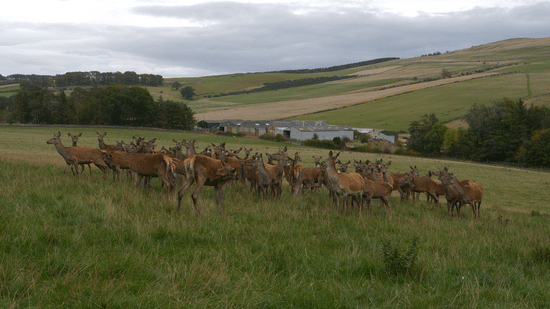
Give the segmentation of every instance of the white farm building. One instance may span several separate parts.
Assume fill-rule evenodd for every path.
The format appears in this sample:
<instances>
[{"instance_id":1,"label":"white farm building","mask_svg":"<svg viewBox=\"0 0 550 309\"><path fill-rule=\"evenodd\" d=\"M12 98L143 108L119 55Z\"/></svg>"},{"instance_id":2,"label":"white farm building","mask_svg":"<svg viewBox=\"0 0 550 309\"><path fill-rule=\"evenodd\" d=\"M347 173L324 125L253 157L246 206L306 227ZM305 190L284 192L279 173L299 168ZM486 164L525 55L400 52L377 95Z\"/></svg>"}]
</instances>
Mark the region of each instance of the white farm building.
<instances>
[{"instance_id":1,"label":"white farm building","mask_svg":"<svg viewBox=\"0 0 550 309\"><path fill-rule=\"evenodd\" d=\"M332 126L329 125L325 126L299 127L290 127L290 133L289 138L295 140L303 141L315 138L315 135L320 140L333 140L336 136L342 139L348 138L353 140L354 136L354 132L352 128L345 126Z\"/></svg>"}]
</instances>

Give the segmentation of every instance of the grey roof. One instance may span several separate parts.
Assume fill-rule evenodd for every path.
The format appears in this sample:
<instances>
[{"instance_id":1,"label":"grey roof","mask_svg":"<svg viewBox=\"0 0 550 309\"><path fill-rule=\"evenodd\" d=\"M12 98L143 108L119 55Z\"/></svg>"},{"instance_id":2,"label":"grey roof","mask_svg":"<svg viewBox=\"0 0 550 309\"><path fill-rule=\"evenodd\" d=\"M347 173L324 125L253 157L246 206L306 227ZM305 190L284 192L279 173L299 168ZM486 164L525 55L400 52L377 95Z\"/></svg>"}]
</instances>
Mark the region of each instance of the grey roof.
<instances>
[{"instance_id":1,"label":"grey roof","mask_svg":"<svg viewBox=\"0 0 550 309\"><path fill-rule=\"evenodd\" d=\"M295 127L295 129L296 129L303 132L312 132L331 131L353 131L353 129L347 126L317 126L313 127Z\"/></svg>"}]
</instances>

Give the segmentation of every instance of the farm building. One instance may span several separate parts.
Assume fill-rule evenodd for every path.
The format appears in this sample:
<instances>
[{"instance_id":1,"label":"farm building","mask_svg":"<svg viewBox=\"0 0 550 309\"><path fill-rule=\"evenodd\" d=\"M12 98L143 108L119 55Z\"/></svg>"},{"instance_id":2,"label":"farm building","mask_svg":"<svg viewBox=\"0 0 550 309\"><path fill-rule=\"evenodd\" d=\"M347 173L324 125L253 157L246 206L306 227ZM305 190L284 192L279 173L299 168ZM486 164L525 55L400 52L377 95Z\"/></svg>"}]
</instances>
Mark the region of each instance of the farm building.
<instances>
[{"instance_id":1,"label":"farm building","mask_svg":"<svg viewBox=\"0 0 550 309\"><path fill-rule=\"evenodd\" d=\"M375 139L379 139L388 141L392 143L396 143L396 136L392 135L387 135L377 130L368 128L353 128L353 130L355 130L362 134L368 134L371 138Z\"/></svg>"},{"instance_id":2,"label":"farm building","mask_svg":"<svg viewBox=\"0 0 550 309\"><path fill-rule=\"evenodd\" d=\"M289 139L302 141L312 139L316 136L321 140L331 140L337 137L342 139L346 138L353 139L354 135L353 129L347 126L336 126L330 125L325 121L265 121L257 120L259 121L238 120L234 120L208 121L203 121L199 122L199 126L211 128L217 124L217 130L228 133L236 134L240 133L248 135L259 136L266 134L271 134L275 135L280 134Z\"/></svg>"},{"instance_id":3,"label":"farm building","mask_svg":"<svg viewBox=\"0 0 550 309\"><path fill-rule=\"evenodd\" d=\"M319 140L331 140L337 137L342 139L348 138L353 140L354 136L354 132L352 128L345 126L332 126L329 125L325 126L303 127L290 127L290 133L289 138L292 139L302 141L315 138L316 135Z\"/></svg>"}]
</instances>

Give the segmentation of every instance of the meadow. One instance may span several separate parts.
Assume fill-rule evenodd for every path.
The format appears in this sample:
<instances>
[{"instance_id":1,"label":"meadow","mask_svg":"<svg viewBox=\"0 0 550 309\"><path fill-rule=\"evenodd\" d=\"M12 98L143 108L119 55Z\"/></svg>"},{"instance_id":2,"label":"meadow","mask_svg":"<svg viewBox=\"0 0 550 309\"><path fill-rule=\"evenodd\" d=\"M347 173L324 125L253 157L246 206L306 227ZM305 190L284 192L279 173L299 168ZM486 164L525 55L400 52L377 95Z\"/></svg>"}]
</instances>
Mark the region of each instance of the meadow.
<instances>
[{"instance_id":1,"label":"meadow","mask_svg":"<svg viewBox=\"0 0 550 309\"><path fill-rule=\"evenodd\" d=\"M327 157L327 150L246 138L134 129L0 126L0 208L0 306L7 308L107 307L204 308L355 308L359 307L538 308L550 306L549 284L550 280L550 195L550 173L452 161L374 154L342 152L341 161L375 159L391 160L390 172L401 172L416 164L422 174L445 165L460 178L470 178L485 187L480 220L473 219L472 210L465 206L460 217L448 218L443 197L441 209L425 202L400 202L396 193L392 198L392 218L376 200L370 213L360 216L355 208L337 213L329 201L327 191L291 197L285 184L282 199L262 201L238 184L224 189L225 215L216 213L212 188L204 187L199 199L202 215L194 215L189 195L185 195L182 214L176 212L176 200L168 201L158 180L153 180L152 190L134 192L131 182L113 183L111 176L104 182L99 169L85 170L80 181L70 173L63 176L65 163L54 147L45 142L59 130L64 144L69 145L68 133L84 133L78 144L97 148L96 132L108 132L106 143L123 140L129 142L133 136L144 136L147 140L157 138L158 148L173 146L172 140L197 140L197 149L222 142L227 142L227 148L252 147L255 151L272 153L282 146L290 146L289 153L299 152L305 166L313 165L312 155ZM385 247L402 253L413 247L416 259L405 272L397 271L384 256Z\"/></svg>"}]
</instances>

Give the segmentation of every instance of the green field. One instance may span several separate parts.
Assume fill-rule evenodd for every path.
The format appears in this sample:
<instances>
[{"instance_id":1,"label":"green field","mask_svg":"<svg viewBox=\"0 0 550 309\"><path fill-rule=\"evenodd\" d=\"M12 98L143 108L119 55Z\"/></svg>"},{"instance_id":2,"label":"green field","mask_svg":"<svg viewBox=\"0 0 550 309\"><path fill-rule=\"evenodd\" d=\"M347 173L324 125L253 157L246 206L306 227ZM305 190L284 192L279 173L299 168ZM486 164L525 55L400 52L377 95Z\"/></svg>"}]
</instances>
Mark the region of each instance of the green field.
<instances>
[{"instance_id":1,"label":"green field","mask_svg":"<svg viewBox=\"0 0 550 309\"><path fill-rule=\"evenodd\" d=\"M0 247L0 307L41 307L253 308L305 307L309 308L364 307L418 308L435 307L462 308L542 308L550 306L548 287L550 280L550 199L549 195L550 173L420 158L342 152L341 161L375 159L392 160L391 171L404 171L415 164L423 175L430 169L446 166L461 178L473 179L485 188L480 220L474 220L471 210L466 207L459 218L448 218L445 207L437 208L424 202L400 202L396 194L392 199L393 215L390 219L376 200L369 215L359 216L356 209L336 213L329 200L327 191L292 198L284 186L283 197L277 201L262 201L237 184L224 190L226 215L216 214L212 188L205 188L200 195L201 216L194 216L189 195L185 195L182 215L176 213L176 201L168 201L157 179L149 192L134 192L130 182L112 183L111 176L104 182L99 169L86 170L79 181L71 174L63 176L64 160L47 141L58 130L65 144L70 143L66 133L84 133L79 144L97 147L96 132L108 132L106 143L123 140L127 142L134 136L157 139L158 147L173 145L172 140L197 139L197 150L214 143L227 142L227 148L251 147L256 151L273 153L285 144L242 138L160 131L129 129L32 127L1 127L0 156ZM405 251L413 237L418 237L417 258L409 272L396 276L390 272L382 255L384 244ZM305 166L312 166L312 155L326 157L329 151L288 145L290 154L299 151Z\"/></svg>"},{"instance_id":2,"label":"green field","mask_svg":"<svg viewBox=\"0 0 550 309\"><path fill-rule=\"evenodd\" d=\"M446 122L457 119L464 115L473 104L486 104L505 97L515 100L527 97L528 92L525 73L472 80L426 89L415 91L410 93L378 100L355 106L331 111L301 116L293 119L308 120L325 120L331 124L338 125L346 125L354 127L371 127L397 131L406 130L412 121L420 119L421 115L435 113L441 122ZM545 92L544 85L542 83L530 87L534 95L539 95Z\"/></svg>"}]
</instances>

